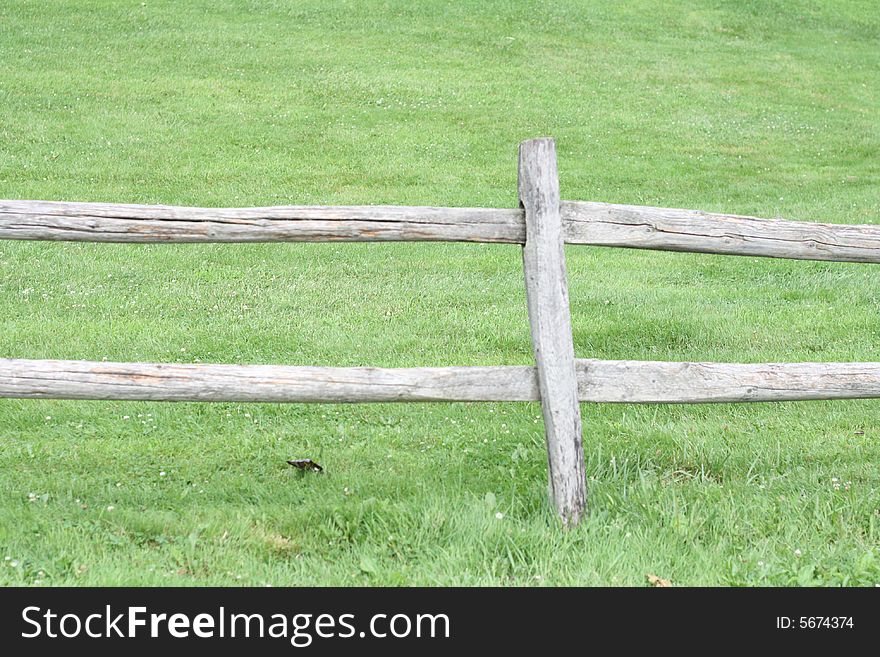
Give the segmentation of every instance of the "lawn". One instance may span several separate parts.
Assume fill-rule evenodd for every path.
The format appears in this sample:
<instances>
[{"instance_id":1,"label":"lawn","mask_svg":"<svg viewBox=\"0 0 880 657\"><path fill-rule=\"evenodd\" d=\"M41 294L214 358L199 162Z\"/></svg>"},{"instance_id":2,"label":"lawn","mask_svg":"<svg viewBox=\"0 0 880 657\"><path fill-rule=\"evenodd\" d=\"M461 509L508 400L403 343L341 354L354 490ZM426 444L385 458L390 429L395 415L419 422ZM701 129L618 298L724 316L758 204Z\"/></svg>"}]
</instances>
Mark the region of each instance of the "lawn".
<instances>
[{"instance_id":1,"label":"lawn","mask_svg":"<svg viewBox=\"0 0 880 657\"><path fill-rule=\"evenodd\" d=\"M866 223L880 220L880 18L874 1L514 2L123 2L4 2L0 6L0 198L225 206L376 203L512 207L516 204L516 146L521 139L552 134L558 141L562 198L681 207L837 223ZM649 572L681 585L880 584L880 401L718 405L582 405L590 510L580 528L561 532L547 499L543 432L538 404L262 405L0 400L0 583L10 585L645 585ZM133 361L419 366L532 363L519 246L437 244L117 245L0 241L0 356ZM580 357L727 361L880 361L880 270L873 266L570 247L567 252L576 354ZM315 458L324 474L298 473L285 464L289 458Z\"/></svg>"}]
</instances>

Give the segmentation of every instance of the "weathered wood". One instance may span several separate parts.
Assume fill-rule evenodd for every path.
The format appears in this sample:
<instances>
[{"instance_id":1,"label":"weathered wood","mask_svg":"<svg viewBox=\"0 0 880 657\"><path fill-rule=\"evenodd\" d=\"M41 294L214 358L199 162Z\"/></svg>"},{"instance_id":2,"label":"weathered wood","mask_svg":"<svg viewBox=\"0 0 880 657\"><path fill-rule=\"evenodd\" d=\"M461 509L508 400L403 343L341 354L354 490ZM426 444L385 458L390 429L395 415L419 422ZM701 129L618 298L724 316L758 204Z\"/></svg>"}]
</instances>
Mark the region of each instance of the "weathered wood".
<instances>
[{"instance_id":1,"label":"weathered wood","mask_svg":"<svg viewBox=\"0 0 880 657\"><path fill-rule=\"evenodd\" d=\"M452 241L522 243L524 239L523 211L485 208L452 208L397 206L286 206L259 208L202 208L43 201L18 201L2 200L0 204L0 239L141 243L150 242L181 243L212 242L420 241Z\"/></svg>"},{"instance_id":2,"label":"weathered wood","mask_svg":"<svg viewBox=\"0 0 880 657\"><path fill-rule=\"evenodd\" d=\"M657 403L765 402L880 398L880 363L795 363L739 364L696 362L620 361L578 360L579 396L582 401L602 402Z\"/></svg>"},{"instance_id":3,"label":"weathered wood","mask_svg":"<svg viewBox=\"0 0 880 657\"><path fill-rule=\"evenodd\" d=\"M123 363L51 360L0 359L0 397L167 401L259 402L314 402L337 403L360 402L501 401L538 399L535 369L529 366L413 368L388 369L365 367L344 368L261 365L171 364Z\"/></svg>"},{"instance_id":4,"label":"weathered wood","mask_svg":"<svg viewBox=\"0 0 880 657\"><path fill-rule=\"evenodd\" d=\"M257 365L165 364L44 360L0 359L0 398L231 402L309 402L342 403L377 402L536 401L540 400L537 369L531 366L412 368L348 368ZM585 402L618 403L677 403L756 402L880 398L880 363L812 363L738 364L685 362L615 361L585 359L576 361L579 400Z\"/></svg>"},{"instance_id":5,"label":"weathered wood","mask_svg":"<svg viewBox=\"0 0 880 657\"><path fill-rule=\"evenodd\" d=\"M536 139L521 143L519 154L519 198L525 213L526 233L523 255L527 302L533 349L537 367L548 455L551 496L557 511L567 525L577 524L586 508L586 487L582 434L564 253L555 142L551 139Z\"/></svg>"},{"instance_id":6,"label":"weathered wood","mask_svg":"<svg viewBox=\"0 0 880 657\"><path fill-rule=\"evenodd\" d=\"M538 398L534 368L529 366L493 367L450 367L386 369L371 367L300 367L280 365L232 365L117 363L83 361L0 359L0 397L48 399L109 399L155 401L304 402L343 403L347 402L448 401L512 401Z\"/></svg>"},{"instance_id":7,"label":"weathered wood","mask_svg":"<svg viewBox=\"0 0 880 657\"><path fill-rule=\"evenodd\" d=\"M827 224L793 221L760 219L752 217L687 210L589 202L568 201L561 203L567 243L632 248L797 259L873 263L880 263L880 225Z\"/></svg>"},{"instance_id":8,"label":"weathered wood","mask_svg":"<svg viewBox=\"0 0 880 657\"><path fill-rule=\"evenodd\" d=\"M526 237L523 210L402 206L285 206L261 208L200 208L44 201L0 201L0 239L48 240L139 243L166 242L424 241L453 241L523 243ZM577 201L561 201L565 242L601 246L817 260L880 263L880 225L827 224L765 219L697 211Z\"/></svg>"}]
</instances>

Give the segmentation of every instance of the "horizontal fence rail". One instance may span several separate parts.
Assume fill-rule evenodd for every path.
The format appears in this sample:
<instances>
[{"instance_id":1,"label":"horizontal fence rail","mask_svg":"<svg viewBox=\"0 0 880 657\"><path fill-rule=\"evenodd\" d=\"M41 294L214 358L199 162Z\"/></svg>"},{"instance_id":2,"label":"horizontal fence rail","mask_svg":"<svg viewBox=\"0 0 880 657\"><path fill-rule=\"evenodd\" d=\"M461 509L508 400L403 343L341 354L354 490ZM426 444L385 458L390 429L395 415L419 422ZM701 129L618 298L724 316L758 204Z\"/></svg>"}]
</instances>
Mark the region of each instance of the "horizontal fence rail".
<instances>
[{"instance_id":1,"label":"horizontal fence rail","mask_svg":"<svg viewBox=\"0 0 880 657\"><path fill-rule=\"evenodd\" d=\"M562 201L561 208L566 229L566 243L716 254L846 262L880 263L880 225L867 224L859 225L816 223L703 212L694 210L671 209L603 203Z\"/></svg>"},{"instance_id":2,"label":"horizontal fence rail","mask_svg":"<svg viewBox=\"0 0 880 657\"><path fill-rule=\"evenodd\" d=\"M320 402L324 403L497 401L509 402L541 400L536 366L484 366L421 368L315 367L272 365L161 364L47 360L0 359L0 398L154 401L231 402ZM676 403L759 402L880 398L880 363L840 363L744 364L578 359L576 365L578 397L581 402L622 403Z\"/></svg>"},{"instance_id":3,"label":"horizontal fence rail","mask_svg":"<svg viewBox=\"0 0 880 657\"><path fill-rule=\"evenodd\" d=\"M524 243L525 227L521 210L482 208L446 208L411 206L284 206L257 208L204 208L34 201L0 201L0 238L15 239L136 243L261 242L380 241L444 241Z\"/></svg>"},{"instance_id":4,"label":"horizontal fence rail","mask_svg":"<svg viewBox=\"0 0 880 657\"><path fill-rule=\"evenodd\" d=\"M209 208L44 201L0 200L0 239L143 243L373 241L450 241L524 244L525 222L523 209L453 208L417 206L283 206L259 208ZM686 210L591 202L561 201L565 241L572 244L763 257L869 263L880 263L880 225L868 224L858 225L803 222Z\"/></svg>"}]
</instances>

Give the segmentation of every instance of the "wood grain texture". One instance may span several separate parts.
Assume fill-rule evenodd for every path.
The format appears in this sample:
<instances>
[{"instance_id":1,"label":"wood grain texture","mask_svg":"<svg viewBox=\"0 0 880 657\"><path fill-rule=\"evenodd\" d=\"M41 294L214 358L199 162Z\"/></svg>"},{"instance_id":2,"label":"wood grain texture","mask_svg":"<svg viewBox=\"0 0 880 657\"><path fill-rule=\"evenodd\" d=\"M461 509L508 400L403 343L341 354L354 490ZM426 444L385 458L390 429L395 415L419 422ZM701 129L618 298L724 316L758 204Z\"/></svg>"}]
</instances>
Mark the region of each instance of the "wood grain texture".
<instances>
[{"instance_id":1,"label":"wood grain texture","mask_svg":"<svg viewBox=\"0 0 880 657\"><path fill-rule=\"evenodd\" d=\"M646 249L797 259L873 263L880 263L880 225L849 225L761 219L752 217L687 210L576 201L566 201L561 204L567 243Z\"/></svg>"},{"instance_id":2,"label":"wood grain texture","mask_svg":"<svg viewBox=\"0 0 880 657\"><path fill-rule=\"evenodd\" d=\"M364 241L454 241L522 244L525 239L525 222L523 210L508 209L399 206L285 206L258 208L207 208L44 201L0 200L0 239L146 243ZM699 211L564 200L561 204L565 241L572 244L799 259L880 263L880 225L827 224L765 219Z\"/></svg>"},{"instance_id":3,"label":"wood grain texture","mask_svg":"<svg viewBox=\"0 0 880 657\"><path fill-rule=\"evenodd\" d=\"M247 402L314 402L337 403L370 402L487 401L538 400L535 369L529 366L414 368L387 369L366 367L340 368L261 365L163 364L44 360L0 359L0 397L111 400Z\"/></svg>"},{"instance_id":4,"label":"wood grain texture","mask_svg":"<svg viewBox=\"0 0 880 657\"><path fill-rule=\"evenodd\" d=\"M450 208L399 206L287 206L256 208L205 208L38 201L6 201L0 201L0 239L141 243L154 242L177 243L220 242L417 241L459 241L501 243L522 243L524 239L523 211L482 208Z\"/></svg>"},{"instance_id":5,"label":"wood grain texture","mask_svg":"<svg viewBox=\"0 0 880 657\"><path fill-rule=\"evenodd\" d=\"M0 359L0 398L232 402L312 402L335 403L383 402L540 401L537 368L530 366L449 367L435 368L348 368L259 365L165 364L46 360ZM583 402L620 403L678 403L757 402L880 398L880 363L814 363L738 364L689 362L617 361L586 359L576 361L579 400Z\"/></svg>"},{"instance_id":6,"label":"wood grain texture","mask_svg":"<svg viewBox=\"0 0 880 657\"><path fill-rule=\"evenodd\" d=\"M550 492L554 505L564 524L572 526L578 523L586 508L586 483L581 423L565 263L555 143L552 139L536 139L520 143L519 160L519 199L525 212L526 236L523 252L526 293L533 349L536 361L549 463Z\"/></svg>"},{"instance_id":7,"label":"wood grain texture","mask_svg":"<svg viewBox=\"0 0 880 657\"><path fill-rule=\"evenodd\" d=\"M880 398L880 363L795 363L739 364L696 362L622 361L578 360L579 399L592 402L661 403L766 402Z\"/></svg>"}]
</instances>

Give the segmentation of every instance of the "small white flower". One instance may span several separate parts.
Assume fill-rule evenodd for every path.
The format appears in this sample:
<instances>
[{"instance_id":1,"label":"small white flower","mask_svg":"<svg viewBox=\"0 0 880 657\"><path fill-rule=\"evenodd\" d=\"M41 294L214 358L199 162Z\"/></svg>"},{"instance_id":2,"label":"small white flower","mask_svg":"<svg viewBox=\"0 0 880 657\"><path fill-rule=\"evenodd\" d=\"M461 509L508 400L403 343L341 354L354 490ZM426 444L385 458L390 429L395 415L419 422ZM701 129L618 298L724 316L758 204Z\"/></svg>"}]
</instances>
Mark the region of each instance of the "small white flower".
<instances>
[{"instance_id":1,"label":"small white flower","mask_svg":"<svg viewBox=\"0 0 880 657\"><path fill-rule=\"evenodd\" d=\"M164 471L160 471L159 474L160 477L162 477L166 476L166 472Z\"/></svg>"},{"instance_id":2,"label":"small white flower","mask_svg":"<svg viewBox=\"0 0 880 657\"><path fill-rule=\"evenodd\" d=\"M122 419L125 420L129 420L130 418L130 416L126 415L124 415Z\"/></svg>"},{"instance_id":3,"label":"small white flower","mask_svg":"<svg viewBox=\"0 0 880 657\"><path fill-rule=\"evenodd\" d=\"M106 509L109 513L110 512L114 511L115 507L116 506L110 505L106 507Z\"/></svg>"},{"instance_id":4,"label":"small white flower","mask_svg":"<svg viewBox=\"0 0 880 657\"><path fill-rule=\"evenodd\" d=\"M800 549L796 549L794 552L794 554L797 558L798 557L802 556L802 552Z\"/></svg>"},{"instance_id":5,"label":"small white flower","mask_svg":"<svg viewBox=\"0 0 880 657\"><path fill-rule=\"evenodd\" d=\"M47 420L47 421L52 419L52 416L47 416L49 415L45 416L45 420Z\"/></svg>"},{"instance_id":6,"label":"small white flower","mask_svg":"<svg viewBox=\"0 0 880 657\"><path fill-rule=\"evenodd\" d=\"M495 517L497 520L501 520L504 518L504 514L500 511L495 513Z\"/></svg>"}]
</instances>

